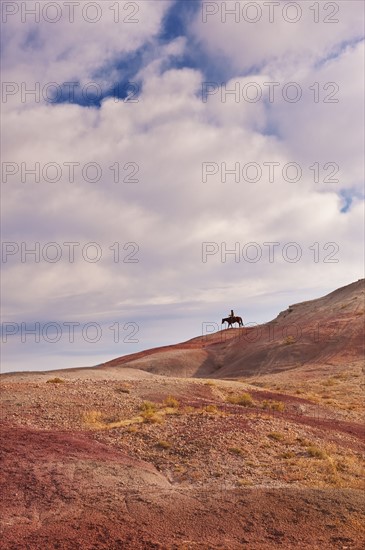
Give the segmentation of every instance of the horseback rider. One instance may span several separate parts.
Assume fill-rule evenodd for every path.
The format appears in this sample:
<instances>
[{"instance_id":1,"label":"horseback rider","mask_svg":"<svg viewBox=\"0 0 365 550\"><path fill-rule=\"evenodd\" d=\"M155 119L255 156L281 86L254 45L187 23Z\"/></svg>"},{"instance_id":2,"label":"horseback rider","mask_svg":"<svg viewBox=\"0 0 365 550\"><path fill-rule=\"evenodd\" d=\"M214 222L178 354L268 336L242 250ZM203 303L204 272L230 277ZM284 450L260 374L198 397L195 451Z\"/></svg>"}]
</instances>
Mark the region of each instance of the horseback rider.
<instances>
[{"instance_id":1,"label":"horseback rider","mask_svg":"<svg viewBox=\"0 0 365 550\"><path fill-rule=\"evenodd\" d=\"M241 317L235 315L233 310L232 309L228 317L222 319L222 324L226 321L228 325L227 328L231 327L233 324L238 323L239 327L242 326L243 326L243 321Z\"/></svg>"}]
</instances>

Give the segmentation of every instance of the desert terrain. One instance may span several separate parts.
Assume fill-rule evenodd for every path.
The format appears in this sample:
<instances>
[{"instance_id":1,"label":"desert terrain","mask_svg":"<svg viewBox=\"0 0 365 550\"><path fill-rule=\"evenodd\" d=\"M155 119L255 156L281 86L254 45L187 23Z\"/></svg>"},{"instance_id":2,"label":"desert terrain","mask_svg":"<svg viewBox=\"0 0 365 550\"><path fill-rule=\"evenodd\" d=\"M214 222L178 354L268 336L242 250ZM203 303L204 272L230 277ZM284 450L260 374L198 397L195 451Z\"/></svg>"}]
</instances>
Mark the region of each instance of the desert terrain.
<instances>
[{"instance_id":1,"label":"desert terrain","mask_svg":"<svg viewBox=\"0 0 365 550\"><path fill-rule=\"evenodd\" d=\"M100 549L219 550L280 548L287 549L360 549L365 545L364 450L364 353L365 289L363 279L315 300L291 305L271 322L255 327L231 328L173 345L129 355L92 368L39 372L10 373L1 375L1 545L7 549Z\"/></svg>"}]
</instances>

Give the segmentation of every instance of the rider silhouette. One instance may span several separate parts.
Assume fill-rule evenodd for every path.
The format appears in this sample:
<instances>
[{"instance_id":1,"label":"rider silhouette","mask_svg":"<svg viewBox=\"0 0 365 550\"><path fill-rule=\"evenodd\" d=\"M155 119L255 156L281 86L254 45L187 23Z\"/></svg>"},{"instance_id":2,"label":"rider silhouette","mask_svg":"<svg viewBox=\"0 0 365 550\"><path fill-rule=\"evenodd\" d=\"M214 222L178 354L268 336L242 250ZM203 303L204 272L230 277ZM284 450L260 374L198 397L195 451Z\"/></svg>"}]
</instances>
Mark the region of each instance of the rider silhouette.
<instances>
[{"instance_id":1,"label":"rider silhouette","mask_svg":"<svg viewBox=\"0 0 365 550\"><path fill-rule=\"evenodd\" d=\"M232 309L231 312L229 316L230 317L234 317L234 312Z\"/></svg>"}]
</instances>

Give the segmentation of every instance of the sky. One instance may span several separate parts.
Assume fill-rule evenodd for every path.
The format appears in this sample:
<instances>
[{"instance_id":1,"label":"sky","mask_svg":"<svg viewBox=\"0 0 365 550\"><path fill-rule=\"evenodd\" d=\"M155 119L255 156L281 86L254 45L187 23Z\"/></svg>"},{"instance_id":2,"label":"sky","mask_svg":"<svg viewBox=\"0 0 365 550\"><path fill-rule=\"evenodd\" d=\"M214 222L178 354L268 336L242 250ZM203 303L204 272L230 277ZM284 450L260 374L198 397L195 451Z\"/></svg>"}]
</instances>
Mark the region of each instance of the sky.
<instances>
[{"instance_id":1,"label":"sky","mask_svg":"<svg viewBox=\"0 0 365 550\"><path fill-rule=\"evenodd\" d=\"M310 1L240 2L186 0L86 1L72 2L2 2L2 181L1 185L2 207L2 372L94 366L119 356L162 345L172 344L221 329L221 320L233 309L250 326L270 320L293 303L316 298L364 277L364 133L364 4L359 1L315 2Z\"/></svg>"}]
</instances>

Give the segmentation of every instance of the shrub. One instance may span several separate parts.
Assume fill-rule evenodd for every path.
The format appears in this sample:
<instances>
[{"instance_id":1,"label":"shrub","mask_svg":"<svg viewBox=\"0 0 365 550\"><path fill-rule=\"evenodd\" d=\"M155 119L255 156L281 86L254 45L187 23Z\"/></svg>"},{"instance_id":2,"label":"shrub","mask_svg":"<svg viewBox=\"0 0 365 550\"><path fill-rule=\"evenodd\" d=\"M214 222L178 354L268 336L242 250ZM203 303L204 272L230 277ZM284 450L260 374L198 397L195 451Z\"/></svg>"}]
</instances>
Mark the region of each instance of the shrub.
<instances>
[{"instance_id":1,"label":"shrub","mask_svg":"<svg viewBox=\"0 0 365 550\"><path fill-rule=\"evenodd\" d=\"M313 458L323 459L327 457L327 453L318 447L313 445L309 447L308 446L307 451L308 455Z\"/></svg>"},{"instance_id":2,"label":"shrub","mask_svg":"<svg viewBox=\"0 0 365 550\"><path fill-rule=\"evenodd\" d=\"M205 411L209 413L216 414L219 412L217 407L214 405L209 405L205 407Z\"/></svg>"},{"instance_id":3,"label":"shrub","mask_svg":"<svg viewBox=\"0 0 365 550\"><path fill-rule=\"evenodd\" d=\"M294 337L290 335L285 338L284 343L286 345L294 344L296 341Z\"/></svg>"},{"instance_id":4,"label":"shrub","mask_svg":"<svg viewBox=\"0 0 365 550\"><path fill-rule=\"evenodd\" d=\"M47 382L47 383L51 383L56 384L65 383L65 380L61 378L57 377L53 377L55 378L48 379Z\"/></svg>"},{"instance_id":5,"label":"shrub","mask_svg":"<svg viewBox=\"0 0 365 550\"><path fill-rule=\"evenodd\" d=\"M253 484L252 480L243 479L239 479L237 482L238 485L241 486L249 486L253 485Z\"/></svg>"},{"instance_id":6,"label":"shrub","mask_svg":"<svg viewBox=\"0 0 365 550\"><path fill-rule=\"evenodd\" d=\"M284 403L280 401L264 400L262 404L262 408L267 409L275 410L281 412L283 412L285 409L285 403Z\"/></svg>"},{"instance_id":7,"label":"shrub","mask_svg":"<svg viewBox=\"0 0 365 550\"><path fill-rule=\"evenodd\" d=\"M169 441L160 440L159 442L158 440L157 447L158 447L162 449L169 449L171 447L171 443L167 442Z\"/></svg>"},{"instance_id":8,"label":"shrub","mask_svg":"<svg viewBox=\"0 0 365 550\"><path fill-rule=\"evenodd\" d=\"M247 393L244 393L237 396L229 396L227 399L228 403L235 404L243 406L250 406L254 403L251 395Z\"/></svg>"},{"instance_id":9,"label":"shrub","mask_svg":"<svg viewBox=\"0 0 365 550\"><path fill-rule=\"evenodd\" d=\"M240 395L238 399L238 404L244 406L249 406L253 404L253 400L251 395L247 393L244 393Z\"/></svg>"},{"instance_id":10,"label":"shrub","mask_svg":"<svg viewBox=\"0 0 365 550\"><path fill-rule=\"evenodd\" d=\"M157 405L154 403L147 401L145 401L140 405L141 411L148 412L156 412Z\"/></svg>"},{"instance_id":11,"label":"shrub","mask_svg":"<svg viewBox=\"0 0 365 550\"><path fill-rule=\"evenodd\" d=\"M94 428L100 428L104 426L104 424L102 420L102 413L99 411L93 410L89 410L91 411L85 411L83 414L83 421L87 424Z\"/></svg>"},{"instance_id":12,"label":"shrub","mask_svg":"<svg viewBox=\"0 0 365 550\"><path fill-rule=\"evenodd\" d=\"M280 401L273 401L271 405L271 407L272 409L277 411L282 412L285 410L285 403L284 403Z\"/></svg>"},{"instance_id":13,"label":"shrub","mask_svg":"<svg viewBox=\"0 0 365 550\"><path fill-rule=\"evenodd\" d=\"M296 439L298 442L302 447L307 446L311 446L312 444L313 443L309 440L305 438L301 437L297 437Z\"/></svg>"},{"instance_id":14,"label":"shrub","mask_svg":"<svg viewBox=\"0 0 365 550\"><path fill-rule=\"evenodd\" d=\"M169 396L165 399L164 404L165 406L171 408L179 408L179 404L180 405L178 400L172 396Z\"/></svg>"},{"instance_id":15,"label":"shrub","mask_svg":"<svg viewBox=\"0 0 365 550\"><path fill-rule=\"evenodd\" d=\"M144 422L149 423L160 423L162 422L162 418L152 410L145 410L141 415L143 419Z\"/></svg>"}]
</instances>

